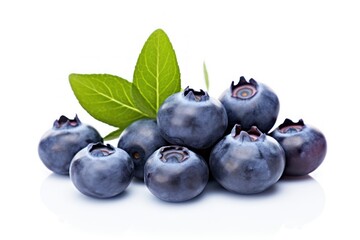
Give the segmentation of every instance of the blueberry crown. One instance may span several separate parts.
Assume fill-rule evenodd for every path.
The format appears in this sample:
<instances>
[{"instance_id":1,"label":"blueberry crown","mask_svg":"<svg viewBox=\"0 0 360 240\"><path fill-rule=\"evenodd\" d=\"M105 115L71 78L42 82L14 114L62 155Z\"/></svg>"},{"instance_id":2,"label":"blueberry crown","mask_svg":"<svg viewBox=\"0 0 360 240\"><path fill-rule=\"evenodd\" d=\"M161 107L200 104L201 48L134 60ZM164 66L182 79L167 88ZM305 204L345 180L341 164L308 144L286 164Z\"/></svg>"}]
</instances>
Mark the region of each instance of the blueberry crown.
<instances>
[{"instance_id":1,"label":"blueberry crown","mask_svg":"<svg viewBox=\"0 0 360 240\"><path fill-rule=\"evenodd\" d=\"M184 97L191 101L201 102L203 101L207 101L209 98L209 96L207 92L200 89L200 91L196 91L188 86L189 87L186 87L183 94L184 94Z\"/></svg>"},{"instance_id":2,"label":"blueberry crown","mask_svg":"<svg viewBox=\"0 0 360 240\"><path fill-rule=\"evenodd\" d=\"M63 115L61 115L60 118L54 121L53 127L58 129L63 128L68 128L80 126L81 122L76 114L74 118L75 119L70 119Z\"/></svg>"},{"instance_id":3,"label":"blueberry crown","mask_svg":"<svg viewBox=\"0 0 360 240\"><path fill-rule=\"evenodd\" d=\"M88 145L88 150L91 155L97 157L101 157L108 156L114 153L115 152L115 148L112 145L108 144L104 144L100 142L96 143L92 143Z\"/></svg>"},{"instance_id":4,"label":"blueberry crown","mask_svg":"<svg viewBox=\"0 0 360 240\"><path fill-rule=\"evenodd\" d=\"M248 99L252 97L257 93L258 83L252 78L247 82L244 76L241 76L239 81L235 86L234 81L232 81L231 86L231 96L235 98L242 99Z\"/></svg>"},{"instance_id":5,"label":"blueberry crown","mask_svg":"<svg viewBox=\"0 0 360 240\"><path fill-rule=\"evenodd\" d=\"M174 163L180 163L186 161L189 157L190 154L188 149L185 147L173 145L174 146L165 146L160 149L160 153L161 157L160 156L161 161L165 162Z\"/></svg>"},{"instance_id":6,"label":"blueberry crown","mask_svg":"<svg viewBox=\"0 0 360 240\"><path fill-rule=\"evenodd\" d=\"M262 133L256 126L252 126L248 131L242 130L241 125L237 124L235 124L231 132L231 135L233 138L242 142L250 142L263 141L265 138L265 134Z\"/></svg>"},{"instance_id":7,"label":"blueberry crown","mask_svg":"<svg viewBox=\"0 0 360 240\"><path fill-rule=\"evenodd\" d=\"M284 133L291 133L298 132L302 131L302 130L305 126L304 121L301 119L296 123L291 120L287 118L286 118L284 122L278 127L279 132Z\"/></svg>"}]
</instances>

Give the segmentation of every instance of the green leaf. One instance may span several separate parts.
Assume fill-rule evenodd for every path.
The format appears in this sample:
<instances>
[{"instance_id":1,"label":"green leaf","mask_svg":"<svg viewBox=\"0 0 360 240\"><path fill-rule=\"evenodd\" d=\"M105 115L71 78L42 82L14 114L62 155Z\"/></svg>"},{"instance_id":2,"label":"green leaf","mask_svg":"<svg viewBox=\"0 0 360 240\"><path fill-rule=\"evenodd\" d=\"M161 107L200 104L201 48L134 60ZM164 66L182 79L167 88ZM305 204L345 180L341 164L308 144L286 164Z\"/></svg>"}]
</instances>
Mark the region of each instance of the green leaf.
<instances>
[{"instance_id":1,"label":"green leaf","mask_svg":"<svg viewBox=\"0 0 360 240\"><path fill-rule=\"evenodd\" d=\"M120 136L124 129L123 128L119 128L115 130L105 136L104 139L105 141L109 141L115 139L116 139Z\"/></svg>"},{"instance_id":2,"label":"green leaf","mask_svg":"<svg viewBox=\"0 0 360 240\"><path fill-rule=\"evenodd\" d=\"M207 91L209 91L209 77L207 69L205 62L203 62L203 70L204 74L205 84Z\"/></svg>"},{"instance_id":3,"label":"green leaf","mask_svg":"<svg viewBox=\"0 0 360 240\"><path fill-rule=\"evenodd\" d=\"M72 89L82 107L93 117L98 120L113 126L123 129L134 121L146 117L151 117L144 112L135 107L131 94L132 84L126 80L117 76L106 74L70 74L69 79Z\"/></svg>"},{"instance_id":4,"label":"green leaf","mask_svg":"<svg viewBox=\"0 0 360 240\"><path fill-rule=\"evenodd\" d=\"M180 91L180 73L174 49L168 37L164 31L160 29L158 29L151 34L144 45L137 62L134 73L133 86L133 93L135 105L140 109L145 112L145 108L155 114L164 100L169 96Z\"/></svg>"},{"instance_id":5,"label":"green leaf","mask_svg":"<svg viewBox=\"0 0 360 240\"><path fill-rule=\"evenodd\" d=\"M134 102L134 105L140 110L148 115L148 117L152 118L156 118L156 111L153 110L141 94L138 88L133 84L132 83L131 95L132 93L132 98Z\"/></svg>"}]
</instances>

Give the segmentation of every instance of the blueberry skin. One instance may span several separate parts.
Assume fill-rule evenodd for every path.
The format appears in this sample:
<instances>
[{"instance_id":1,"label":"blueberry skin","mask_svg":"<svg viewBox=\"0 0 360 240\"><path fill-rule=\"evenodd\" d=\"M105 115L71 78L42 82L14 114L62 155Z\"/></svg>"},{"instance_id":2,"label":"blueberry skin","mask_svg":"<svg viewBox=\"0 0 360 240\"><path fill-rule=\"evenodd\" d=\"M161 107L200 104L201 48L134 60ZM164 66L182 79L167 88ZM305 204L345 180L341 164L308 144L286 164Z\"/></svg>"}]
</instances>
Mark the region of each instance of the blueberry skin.
<instances>
[{"instance_id":1,"label":"blueberry skin","mask_svg":"<svg viewBox=\"0 0 360 240\"><path fill-rule=\"evenodd\" d=\"M204 189L208 181L209 175L209 170L207 165L203 158L185 147L175 146L164 146L153 153L147 161L144 168L144 180L147 187L153 195L164 201L173 202L181 202L189 200L199 195Z\"/></svg>"},{"instance_id":2,"label":"blueberry skin","mask_svg":"<svg viewBox=\"0 0 360 240\"><path fill-rule=\"evenodd\" d=\"M263 84L257 82L253 79L250 79L248 83L242 75L237 85L233 81L230 88L223 92L219 99L225 108L228 116L228 124L229 128L227 132L230 132L232 127L236 124L240 124L243 130L249 130L252 126L256 126L262 133L268 133L274 125L277 119L280 107L279 100L277 96L270 88Z\"/></svg>"},{"instance_id":3,"label":"blueberry skin","mask_svg":"<svg viewBox=\"0 0 360 240\"><path fill-rule=\"evenodd\" d=\"M97 130L91 126L81 123L77 116L72 120L62 115L59 119L54 122L53 127L46 132L41 138L38 148L39 157L47 168L57 174L68 175L70 163L75 154L90 143L98 142L102 142L103 140Z\"/></svg>"},{"instance_id":4,"label":"blueberry skin","mask_svg":"<svg viewBox=\"0 0 360 240\"><path fill-rule=\"evenodd\" d=\"M132 160L125 150L113 147L109 144L105 145L102 143L91 143L76 154L73 159L70 166L70 178L76 188L85 195L97 198L110 198L118 195L124 191L129 185L133 177L134 167Z\"/></svg>"},{"instance_id":5,"label":"blueberry skin","mask_svg":"<svg viewBox=\"0 0 360 240\"><path fill-rule=\"evenodd\" d=\"M209 97L208 93L201 90L198 92L188 87L182 92L176 93L167 98L161 106L157 115L157 121L161 134L165 140L172 144L177 145L184 146L195 149L205 149L210 147L222 137L227 127L227 123L228 121L225 109L220 102L216 99Z\"/></svg>"},{"instance_id":6,"label":"blueberry skin","mask_svg":"<svg viewBox=\"0 0 360 240\"><path fill-rule=\"evenodd\" d=\"M325 137L322 132L315 128L304 124L304 122L301 118L297 123L295 123L287 118L282 124L271 133L271 136L277 140L284 149L286 157L286 164L284 172L284 175L293 176L302 176L311 173L321 165L326 155L327 147L327 143Z\"/></svg>"},{"instance_id":7,"label":"blueberry skin","mask_svg":"<svg viewBox=\"0 0 360 240\"><path fill-rule=\"evenodd\" d=\"M275 139L260 132L256 127L252 127L248 132L241 130L240 125L235 125L231 133L222 139L212 150L209 163L210 170L216 181L226 189L230 191L242 194L254 194L262 192L269 188L279 180L282 175L285 165L285 155L283 150L279 144Z\"/></svg>"},{"instance_id":8,"label":"blueberry skin","mask_svg":"<svg viewBox=\"0 0 360 240\"><path fill-rule=\"evenodd\" d=\"M122 149L126 151L130 156L133 161L135 169L134 174L135 177L142 180L144 179L144 165L146 161L152 153L161 147L169 144L162 138L159 129L155 120L149 119L142 119L134 122L125 129L120 136L119 141L117 146Z\"/></svg>"}]
</instances>

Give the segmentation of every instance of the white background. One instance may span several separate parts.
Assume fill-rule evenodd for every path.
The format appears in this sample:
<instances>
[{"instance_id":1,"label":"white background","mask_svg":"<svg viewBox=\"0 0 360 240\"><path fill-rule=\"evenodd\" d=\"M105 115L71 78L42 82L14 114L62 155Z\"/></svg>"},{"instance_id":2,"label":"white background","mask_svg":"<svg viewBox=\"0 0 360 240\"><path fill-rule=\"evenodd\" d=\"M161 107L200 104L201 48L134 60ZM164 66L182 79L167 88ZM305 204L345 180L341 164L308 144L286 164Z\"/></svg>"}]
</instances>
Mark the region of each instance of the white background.
<instances>
[{"instance_id":1,"label":"white background","mask_svg":"<svg viewBox=\"0 0 360 240\"><path fill-rule=\"evenodd\" d=\"M170 239L224 237L228 239L324 239L328 237L355 239L360 237L358 228L359 200L358 110L356 104L360 99L356 83L359 79L360 47L360 9L355 1L190 1L90 1L28 1L0 1L0 72L1 170L0 177L1 197L0 203L1 239L35 238L40 239L100 239L118 239L141 236L151 239ZM286 117L296 120L303 118L305 122L320 129L328 139L328 153L322 166L303 179L281 181L264 194L245 196L228 193L212 182L200 197L187 203L169 204L154 198L142 183L134 181L122 196L109 200L98 200L85 197L75 189L68 177L60 177L53 174L43 166L37 154L37 145L42 134L52 126L53 121L63 114L72 117L77 113L82 121L94 126L105 136L113 128L95 120L83 110L72 93L68 80L69 73L109 73L131 80L135 63L145 40L157 28L164 29L172 42L178 57L183 87L189 85L196 89L204 87L202 64L206 62L210 77L210 95L216 97L242 75L267 84L278 94L281 104L278 126Z\"/></svg>"}]
</instances>

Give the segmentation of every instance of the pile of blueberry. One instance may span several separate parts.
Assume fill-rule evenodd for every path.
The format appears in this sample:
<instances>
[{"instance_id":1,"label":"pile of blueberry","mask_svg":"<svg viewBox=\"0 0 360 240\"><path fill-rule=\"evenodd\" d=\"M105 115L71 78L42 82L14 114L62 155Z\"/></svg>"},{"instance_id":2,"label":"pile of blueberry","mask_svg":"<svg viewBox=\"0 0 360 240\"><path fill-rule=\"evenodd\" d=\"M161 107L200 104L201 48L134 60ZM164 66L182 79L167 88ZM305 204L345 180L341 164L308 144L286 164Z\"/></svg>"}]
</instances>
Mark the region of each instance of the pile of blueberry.
<instances>
[{"instance_id":1,"label":"pile of blueberry","mask_svg":"<svg viewBox=\"0 0 360 240\"><path fill-rule=\"evenodd\" d=\"M204 90L196 91L188 87L183 91L172 95L165 100L158 111L157 120L149 119L142 119L134 122L122 132L117 147L104 143L100 135L93 127L81 123L77 116L73 119L62 116L54 122L53 128L45 133L38 146L39 155L45 166L55 173L69 175L72 182L79 191L86 195L99 198L110 198L123 192L129 185L133 177L143 180L152 194L164 201L179 202L191 199L199 195L205 188L210 176L227 190L241 194L253 194L263 192L274 184L283 176L304 176L315 170L324 160L326 153L326 140L323 134L314 128L304 124L303 119L296 122L287 119L273 131L269 132L276 122L279 111L279 99L269 87L252 79L248 81L242 76L236 85L232 82L231 87L222 94L219 100L211 97Z\"/></svg>"}]
</instances>

